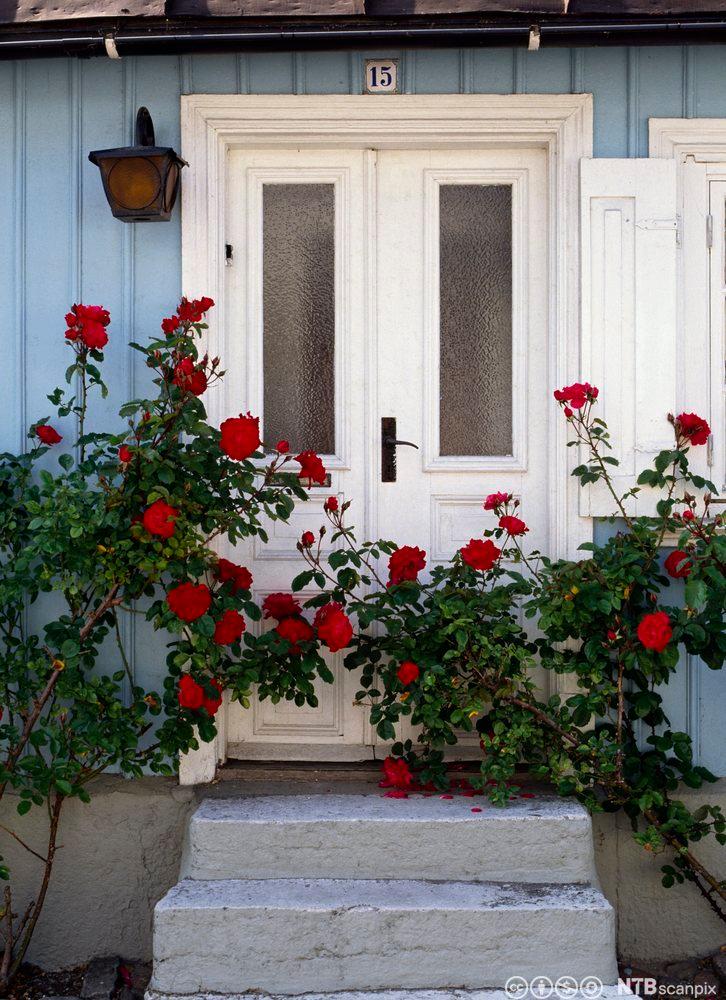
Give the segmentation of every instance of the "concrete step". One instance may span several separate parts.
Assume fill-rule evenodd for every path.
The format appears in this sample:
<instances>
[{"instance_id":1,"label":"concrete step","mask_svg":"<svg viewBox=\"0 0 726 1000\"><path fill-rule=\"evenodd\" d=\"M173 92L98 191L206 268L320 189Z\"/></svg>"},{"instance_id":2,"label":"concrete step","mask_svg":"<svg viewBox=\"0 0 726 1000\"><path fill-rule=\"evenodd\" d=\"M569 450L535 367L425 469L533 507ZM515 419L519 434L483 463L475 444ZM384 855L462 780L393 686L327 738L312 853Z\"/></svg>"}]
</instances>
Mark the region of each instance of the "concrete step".
<instances>
[{"instance_id":1,"label":"concrete step","mask_svg":"<svg viewBox=\"0 0 726 1000\"><path fill-rule=\"evenodd\" d=\"M525 993L508 992L502 989L470 990L409 990L353 991L304 994L304 1000L545 1000L550 997L554 1000L614 1000L619 997L635 995L624 985L603 985L601 990L596 983L589 982L585 990L570 991L563 983L558 986L559 992L548 992L548 983L534 980L532 990ZM146 1000L219 1000L219 994L164 994L149 989L146 993ZM225 995L224 1000L297 1000L297 995L241 993Z\"/></svg>"},{"instance_id":2,"label":"concrete step","mask_svg":"<svg viewBox=\"0 0 726 1000\"><path fill-rule=\"evenodd\" d=\"M234 994L257 992L294 995L313 992L501 988L511 976L559 978L595 976L605 983L616 983L614 913L602 894L592 886L376 879L183 880L157 904L154 921L154 970L151 989L163 994ZM414 835L407 846L413 855L419 848Z\"/></svg>"},{"instance_id":3,"label":"concrete step","mask_svg":"<svg viewBox=\"0 0 726 1000\"><path fill-rule=\"evenodd\" d=\"M596 881L590 817L581 805L541 794L531 799L516 798L505 808L495 807L484 797L413 797L391 800L379 794L254 795L229 799L204 799L191 819L182 867L182 877L206 880L248 878L384 878L565 883Z\"/></svg>"}]
</instances>

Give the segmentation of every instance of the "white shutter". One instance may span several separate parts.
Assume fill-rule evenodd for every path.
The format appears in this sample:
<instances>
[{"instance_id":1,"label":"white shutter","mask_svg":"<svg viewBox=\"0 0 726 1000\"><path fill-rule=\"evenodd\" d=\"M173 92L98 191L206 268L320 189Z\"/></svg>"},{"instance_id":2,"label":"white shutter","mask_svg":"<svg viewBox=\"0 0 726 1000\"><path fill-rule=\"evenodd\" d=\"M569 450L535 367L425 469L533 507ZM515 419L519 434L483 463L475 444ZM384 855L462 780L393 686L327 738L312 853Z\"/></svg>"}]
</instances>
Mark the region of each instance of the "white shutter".
<instances>
[{"instance_id":1,"label":"white shutter","mask_svg":"<svg viewBox=\"0 0 726 1000\"><path fill-rule=\"evenodd\" d=\"M659 451L673 444L673 432L666 418L676 405L676 341L677 217L675 160L645 159L585 159L581 160L582 311L582 378L601 389L596 411L609 424L614 454L621 466L613 468L617 491L624 492ZM581 513L586 516L606 516L615 513L613 498L600 482L582 492ZM630 510L639 513L652 513L657 497L645 486Z\"/></svg>"}]
</instances>

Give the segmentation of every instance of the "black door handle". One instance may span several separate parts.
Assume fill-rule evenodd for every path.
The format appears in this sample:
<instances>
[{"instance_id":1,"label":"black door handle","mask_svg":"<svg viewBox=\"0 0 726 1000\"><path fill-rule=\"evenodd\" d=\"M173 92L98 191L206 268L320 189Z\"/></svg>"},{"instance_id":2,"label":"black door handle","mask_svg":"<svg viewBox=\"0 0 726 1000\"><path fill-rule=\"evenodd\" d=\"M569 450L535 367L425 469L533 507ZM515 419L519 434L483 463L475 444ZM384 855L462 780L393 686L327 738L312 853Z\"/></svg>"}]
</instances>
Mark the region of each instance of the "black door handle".
<instances>
[{"instance_id":1,"label":"black door handle","mask_svg":"<svg viewBox=\"0 0 726 1000\"><path fill-rule=\"evenodd\" d=\"M381 421L381 482L396 482L396 446L407 446L418 449L418 445L409 441L397 439L396 434L396 418L384 417Z\"/></svg>"},{"instance_id":2,"label":"black door handle","mask_svg":"<svg viewBox=\"0 0 726 1000\"><path fill-rule=\"evenodd\" d=\"M404 440L400 440L389 437L385 437L383 442L385 446L389 447L402 446L409 446L418 449L419 447L418 445L412 442Z\"/></svg>"}]
</instances>

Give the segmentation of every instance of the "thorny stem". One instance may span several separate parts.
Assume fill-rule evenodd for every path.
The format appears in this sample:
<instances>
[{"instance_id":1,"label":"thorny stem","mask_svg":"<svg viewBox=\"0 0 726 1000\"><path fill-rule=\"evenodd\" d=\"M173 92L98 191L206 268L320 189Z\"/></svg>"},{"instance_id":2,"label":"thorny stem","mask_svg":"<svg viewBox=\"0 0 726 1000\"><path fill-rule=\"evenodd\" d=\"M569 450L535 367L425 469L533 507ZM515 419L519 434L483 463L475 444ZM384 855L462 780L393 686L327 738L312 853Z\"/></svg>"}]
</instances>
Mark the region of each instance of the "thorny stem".
<instances>
[{"instance_id":1,"label":"thorny stem","mask_svg":"<svg viewBox=\"0 0 726 1000\"><path fill-rule=\"evenodd\" d=\"M623 722L625 705L624 704L624 659L622 655L618 655L617 701L617 711L616 734L617 747L616 758L616 773L619 780L622 781L623 777L622 773L623 769Z\"/></svg>"},{"instance_id":2,"label":"thorny stem","mask_svg":"<svg viewBox=\"0 0 726 1000\"><path fill-rule=\"evenodd\" d=\"M3 768L6 773L11 772L27 744L35 725L45 706L53 694L54 690L63 668L53 669L44 689L27 718L21 734L17 742L8 752L4 761ZM79 639L81 643L85 640L98 622L108 610L120 603L120 598L116 597L120 586L116 584L111 589L92 614L88 616L79 633ZM6 777L0 784L0 799L2 799L9 779Z\"/></svg>"},{"instance_id":3,"label":"thorny stem","mask_svg":"<svg viewBox=\"0 0 726 1000\"><path fill-rule=\"evenodd\" d=\"M714 893L726 903L726 885L718 881L688 849L671 833L662 829L662 823L652 810L646 810L643 815L658 831L674 852L684 860L694 876L694 880L702 893L720 918L726 922L726 906L722 909L713 898ZM699 880L703 880L711 889L706 890Z\"/></svg>"},{"instance_id":4,"label":"thorny stem","mask_svg":"<svg viewBox=\"0 0 726 1000\"><path fill-rule=\"evenodd\" d=\"M129 661L128 660L121 635L120 626L118 615L118 607L114 606L113 611L115 636L117 647L121 656L122 662L130 687L133 687L134 681Z\"/></svg>"},{"instance_id":5,"label":"thorny stem","mask_svg":"<svg viewBox=\"0 0 726 1000\"><path fill-rule=\"evenodd\" d=\"M42 881L38 895L28 909L18 929L17 938L14 932L10 891L8 886L5 893L6 911L6 940L2 968L0 968L0 995L5 993L9 982L14 977L24 958L45 901L57 849L57 837L60 815L65 797L57 791L49 808L50 816L47 853Z\"/></svg>"},{"instance_id":6,"label":"thorny stem","mask_svg":"<svg viewBox=\"0 0 726 1000\"><path fill-rule=\"evenodd\" d=\"M578 422L572 421L574 427L579 440L584 441L587 445L591 454L599 468L609 491L629 530L633 531L632 521L625 508L622 499L615 490L607 467L600 453L597 442L592 433L591 427L582 416ZM581 433L584 429L584 437Z\"/></svg>"},{"instance_id":7,"label":"thorny stem","mask_svg":"<svg viewBox=\"0 0 726 1000\"><path fill-rule=\"evenodd\" d=\"M78 434L81 441L80 450L80 460L82 463L85 459L85 443L83 443L85 419L87 408L87 401L88 389L86 377L86 357L85 353L80 364L81 378L80 376L81 403L78 412L79 421L78 426Z\"/></svg>"},{"instance_id":8,"label":"thorny stem","mask_svg":"<svg viewBox=\"0 0 726 1000\"><path fill-rule=\"evenodd\" d=\"M45 864L47 859L33 849L12 830L0 823L0 830L2 830L10 836L32 855Z\"/></svg>"}]
</instances>

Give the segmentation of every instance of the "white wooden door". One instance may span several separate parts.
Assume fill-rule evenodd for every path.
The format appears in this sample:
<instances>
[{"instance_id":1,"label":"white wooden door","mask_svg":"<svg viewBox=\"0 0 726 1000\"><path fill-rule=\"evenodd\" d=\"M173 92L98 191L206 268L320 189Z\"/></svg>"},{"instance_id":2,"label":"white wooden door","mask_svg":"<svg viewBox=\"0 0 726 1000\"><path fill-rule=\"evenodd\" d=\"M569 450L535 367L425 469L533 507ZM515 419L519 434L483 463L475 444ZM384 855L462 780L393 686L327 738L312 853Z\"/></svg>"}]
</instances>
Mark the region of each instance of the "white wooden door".
<instances>
[{"instance_id":1,"label":"white wooden door","mask_svg":"<svg viewBox=\"0 0 726 1000\"><path fill-rule=\"evenodd\" d=\"M255 598L288 589L300 566L295 544L304 529L318 529L324 498L332 493L353 501L351 519L361 537L384 537L426 549L429 569L496 522L482 507L485 494L504 489L520 498L531 546L547 550L551 490L548 430L553 387L547 381L549 337L547 154L536 148L245 150L229 153L226 232L234 254L226 287L228 377L240 390L232 408L261 414L264 440L290 439L293 447L313 447L323 451L332 482L299 507L288 525L275 526L269 546L256 545L229 555L253 570ZM247 712L232 704L227 715L227 753L235 758L359 759L370 755L374 740L363 708L352 705L356 681L342 669L342 653L331 659L339 683L320 687L318 709L256 703ZM382 483L382 420L396 420L396 436L419 446L396 448L396 477Z\"/></svg>"},{"instance_id":2,"label":"white wooden door","mask_svg":"<svg viewBox=\"0 0 726 1000\"><path fill-rule=\"evenodd\" d=\"M483 497L501 490L520 498L522 516L530 526L527 545L545 548L548 519L547 424L552 395L547 379L546 155L544 150L487 150L382 151L378 155L378 233L377 308L379 337L377 382L380 417L396 417L397 437L418 444L418 448L398 447L396 482L379 484L379 531L382 537L425 548L430 565L449 558L460 546L497 524L494 513L483 511Z\"/></svg>"}]
</instances>

